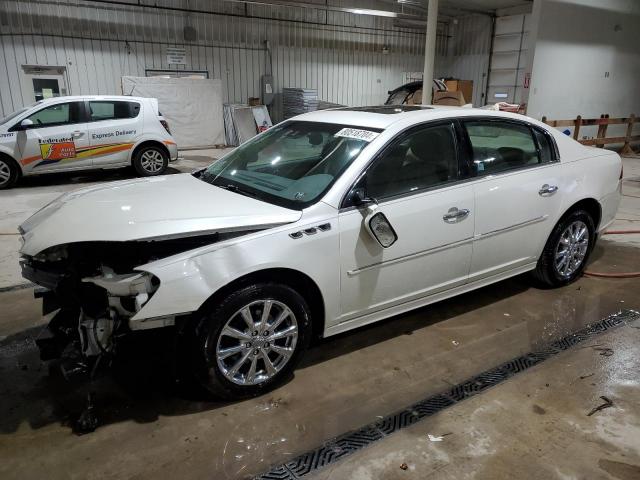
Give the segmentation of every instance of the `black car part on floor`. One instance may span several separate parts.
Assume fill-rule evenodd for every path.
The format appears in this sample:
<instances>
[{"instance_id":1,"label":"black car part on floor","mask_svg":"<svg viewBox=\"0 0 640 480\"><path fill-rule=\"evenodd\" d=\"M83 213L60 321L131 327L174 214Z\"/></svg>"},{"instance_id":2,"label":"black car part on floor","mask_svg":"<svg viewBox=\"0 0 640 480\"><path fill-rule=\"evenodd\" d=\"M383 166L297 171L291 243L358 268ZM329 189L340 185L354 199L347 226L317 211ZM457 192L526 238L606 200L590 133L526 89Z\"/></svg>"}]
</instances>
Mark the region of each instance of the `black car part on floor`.
<instances>
[{"instance_id":1,"label":"black car part on floor","mask_svg":"<svg viewBox=\"0 0 640 480\"><path fill-rule=\"evenodd\" d=\"M640 318L640 313L632 310L626 310L617 313L552 343L543 349L520 356L454 386L448 391L431 396L404 409L381 419L373 424L368 425L335 438L315 449L305 453L254 478L261 480L295 480L314 472L356 452L384 438L394 432L412 425L419 421L502 382L507 379L591 337L605 332L612 328Z\"/></svg>"}]
</instances>

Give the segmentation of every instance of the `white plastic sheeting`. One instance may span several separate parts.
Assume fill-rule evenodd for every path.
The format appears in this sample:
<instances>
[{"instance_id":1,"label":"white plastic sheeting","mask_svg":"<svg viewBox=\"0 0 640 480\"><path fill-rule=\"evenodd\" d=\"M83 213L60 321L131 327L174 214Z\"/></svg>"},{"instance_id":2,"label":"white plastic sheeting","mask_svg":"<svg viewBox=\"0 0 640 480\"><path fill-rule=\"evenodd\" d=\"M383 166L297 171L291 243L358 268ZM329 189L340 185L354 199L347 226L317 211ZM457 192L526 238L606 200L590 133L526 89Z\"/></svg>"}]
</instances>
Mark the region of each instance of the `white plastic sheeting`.
<instances>
[{"instance_id":1,"label":"white plastic sheeting","mask_svg":"<svg viewBox=\"0 0 640 480\"><path fill-rule=\"evenodd\" d=\"M206 147L224 143L224 133L222 103L222 87L220 79L202 79L122 76L122 91L126 95L157 98L159 102L159 109L168 122L179 149Z\"/></svg>"}]
</instances>

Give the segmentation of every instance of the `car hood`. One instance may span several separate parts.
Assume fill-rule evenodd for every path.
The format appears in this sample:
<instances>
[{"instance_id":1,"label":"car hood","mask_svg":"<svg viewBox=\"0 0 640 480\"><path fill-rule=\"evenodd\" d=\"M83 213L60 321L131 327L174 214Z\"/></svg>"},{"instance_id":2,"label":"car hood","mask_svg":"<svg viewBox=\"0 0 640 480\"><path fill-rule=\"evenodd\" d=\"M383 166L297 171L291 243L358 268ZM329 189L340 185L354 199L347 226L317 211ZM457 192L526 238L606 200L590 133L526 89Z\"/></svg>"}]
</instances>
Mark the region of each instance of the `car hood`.
<instances>
[{"instance_id":1,"label":"car hood","mask_svg":"<svg viewBox=\"0 0 640 480\"><path fill-rule=\"evenodd\" d=\"M22 254L35 255L52 246L87 241L129 241L134 240L176 238L216 232L232 232L260 229L297 221L302 216L300 211L288 209L264 202L208 184L188 174L179 174L117 182L77 190L61 196L33 215L19 227L23 237Z\"/></svg>"}]
</instances>

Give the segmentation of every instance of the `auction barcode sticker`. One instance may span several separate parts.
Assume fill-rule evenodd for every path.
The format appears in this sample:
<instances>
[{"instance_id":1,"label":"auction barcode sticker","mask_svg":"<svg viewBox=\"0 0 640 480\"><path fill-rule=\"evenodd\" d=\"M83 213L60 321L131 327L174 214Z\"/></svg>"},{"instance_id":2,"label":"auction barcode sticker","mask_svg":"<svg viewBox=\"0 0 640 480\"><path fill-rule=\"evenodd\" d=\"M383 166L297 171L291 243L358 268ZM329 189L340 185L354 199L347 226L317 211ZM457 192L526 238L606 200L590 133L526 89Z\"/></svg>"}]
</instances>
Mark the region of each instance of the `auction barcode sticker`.
<instances>
[{"instance_id":1,"label":"auction barcode sticker","mask_svg":"<svg viewBox=\"0 0 640 480\"><path fill-rule=\"evenodd\" d=\"M337 137L344 137L358 139L370 142L377 137L380 133L370 131L351 128L343 128L334 135Z\"/></svg>"}]
</instances>

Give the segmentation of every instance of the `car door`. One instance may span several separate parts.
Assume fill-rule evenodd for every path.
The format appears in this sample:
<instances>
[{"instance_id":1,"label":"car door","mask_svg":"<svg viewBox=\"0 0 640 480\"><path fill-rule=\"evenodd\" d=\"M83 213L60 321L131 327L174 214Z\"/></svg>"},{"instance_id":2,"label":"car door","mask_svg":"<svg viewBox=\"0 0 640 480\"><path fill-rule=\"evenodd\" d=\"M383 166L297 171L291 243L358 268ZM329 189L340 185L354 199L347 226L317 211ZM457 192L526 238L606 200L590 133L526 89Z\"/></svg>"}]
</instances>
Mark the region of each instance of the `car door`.
<instances>
[{"instance_id":1,"label":"car door","mask_svg":"<svg viewBox=\"0 0 640 480\"><path fill-rule=\"evenodd\" d=\"M141 105L138 101L110 100L88 100L88 107L90 147L92 151L93 165L97 167L113 164L125 164L129 162L129 154L135 143L137 137L142 134L142 119Z\"/></svg>"},{"instance_id":2,"label":"car door","mask_svg":"<svg viewBox=\"0 0 640 480\"><path fill-rule=\"evenodd\" d=\"M87 127L84 114L84 103L80 101L57 103L43 107L22 120L9 130L16 132L16 141L21 155L20 162L25 173L33 173L91 166L91 159L85 155L88 146ZM26 120L30 122L28 126L20 125Z\"/></svg>"},{"instance_id":3,"label":"car door","mask_svg":"<svg viewBox=\"0 0 640 480\"><path fill-rule=\"evenodd\" d=\"M470 144L473 162L472 173L479 179L474 182L475 208L475 236L469 282L535 263L553 226L551 222L556 218L562 206L562 192L568 188L570 180L562 170L552 138L547 133L523 122L501 119L477 119L463 122Z\"/></svg>"},{"instance_id":4,"label":"car door","mask_svg":"<svg viewBox=\"0 0 640 480\"><path fill-rule=\"evenodd\" d=\"M368 209L355 207L348 196L339 214L341 270L341 297L342 321L433 294L466 283L472 254L473 222L473 188L463 181L464 174L459 170L458 133L455 122L446 122L438 124L428 124L416 127L402 135L385 149L366 171L353 188L365 190L366 195L378 201L377 211L383 211L399 238L391 247L385 249L370 236L363 224Z\"/></svg>"}]
</instances>

